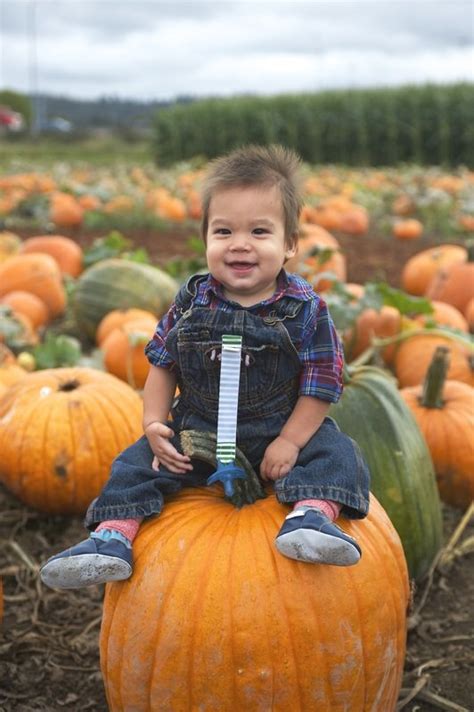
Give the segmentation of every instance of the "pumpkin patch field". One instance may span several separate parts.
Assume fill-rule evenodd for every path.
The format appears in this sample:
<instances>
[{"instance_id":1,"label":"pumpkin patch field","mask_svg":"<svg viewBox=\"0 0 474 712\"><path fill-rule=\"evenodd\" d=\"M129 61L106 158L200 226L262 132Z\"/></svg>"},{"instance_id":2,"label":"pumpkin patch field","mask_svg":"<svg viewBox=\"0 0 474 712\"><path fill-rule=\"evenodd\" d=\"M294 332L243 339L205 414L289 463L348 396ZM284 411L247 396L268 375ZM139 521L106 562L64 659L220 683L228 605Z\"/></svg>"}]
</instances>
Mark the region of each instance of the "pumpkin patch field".
<instances>
[{"instance_id":1,"label":"pumpkin patch field","mask_svg":"<svg viewBox=\"0 0 474 712\"><path fill-rule=\"evenodd\" d=\"M89 502L98 494L114 456L141 434L141 394L148 366L142 350L185 277L204 268L204 250L199 237L200 185L206 161L199 159L166 168L122 162L107 168L78 163L31 167L12 164L0 177L0 612L0 711L187 712L192 710L281 712L378 712L446 710L468 712L474 709L474 350L474 173L464 167L448 172L437 168L363 169L305 165L299 250L286 267L304 276L326 300L344 345L347 366L343 397L330 411L340 428L357 441L371 469L371 511L367 520L339 522L361 542L362 562L346 569L294 562L279 555L272 543L286 509L258 485L255 501L236 508L218 488L195 489L171 498L162 516L144 523L136 541L136 569L131 581L67 591L50 590L40 583L38 568L49 556L86 538L81 521Z\"/></svg>"}]
</instances>

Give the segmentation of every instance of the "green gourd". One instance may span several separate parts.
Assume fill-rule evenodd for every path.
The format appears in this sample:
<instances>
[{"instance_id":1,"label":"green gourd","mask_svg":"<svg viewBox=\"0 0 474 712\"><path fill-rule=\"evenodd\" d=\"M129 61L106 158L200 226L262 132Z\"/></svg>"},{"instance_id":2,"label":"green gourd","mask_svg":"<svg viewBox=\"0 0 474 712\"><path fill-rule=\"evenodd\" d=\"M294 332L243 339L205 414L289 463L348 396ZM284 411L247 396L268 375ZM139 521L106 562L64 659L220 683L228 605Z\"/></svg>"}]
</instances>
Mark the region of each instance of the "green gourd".
<instances>
[{"instance_id":1,"label":"green gourd","mask_svg":"<svg viewBox=\"0 0 474 712\"><path fill-rule=\"evenodd\" d=\"M151 265L139 263L123 259L113 258L98 262L85 271L77 281L72 303L74 315L80 331L93 340L98 325L104 316L114 309L140 308L154 313L158 320L169 307L179 287L178 283L164 271Z\"/></svg>"},{"instance_id":2,"label":"green gourd","mask_svg":"<svg viewBox=\"0 0 474 712\"><path fill-rule=\"evenodd\" d=\"M429 569L442 543L442 523L440 503L432 460L425 441L414 418L397 389L395 381L381 369L369 366L346 368L344 392L339 402L331 407L330 413L341 429L358 443L371 471L371 490L385 509L399 535L403 545L410 575L413 579L421 579Z\"/></svg>"}]
</instances>

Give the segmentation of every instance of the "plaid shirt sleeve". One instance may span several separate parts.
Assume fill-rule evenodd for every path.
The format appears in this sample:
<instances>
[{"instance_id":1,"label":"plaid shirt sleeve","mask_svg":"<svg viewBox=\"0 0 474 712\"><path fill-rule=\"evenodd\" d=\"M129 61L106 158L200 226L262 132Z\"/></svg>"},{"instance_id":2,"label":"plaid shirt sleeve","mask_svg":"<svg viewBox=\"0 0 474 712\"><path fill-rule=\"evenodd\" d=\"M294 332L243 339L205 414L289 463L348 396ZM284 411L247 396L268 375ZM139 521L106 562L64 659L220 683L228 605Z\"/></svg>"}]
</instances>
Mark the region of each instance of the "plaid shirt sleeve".
<instances>
[{"instance_id":1,"label":"plaid shirt sleeve","mask_svg":"<svg viewBox=\"0 0 474 712\"><path fill-rule=\"evenodd\" d=\"M158 323L152 338L145 347L145 354L152 365L159 367L170 369L175 365L175 363L165 346L166 337L177 321L177 309L174 302L168 311Z\"/></svg>"},{"instance_id":2,"label":"plaid shirt sleeve","mask_svg":"<svg viewBox=\"0 0 474 712\"><path fill-rule=\"evenodd\" d=\"M343 389L342 379L343 363L343 347L325 302L320 298L308 302L308 312L303 331L303 337L300 349L299 356L303 366L300 381L299 394L313 396L329 402L338 402Z\"/></svg>"}]
</instances>

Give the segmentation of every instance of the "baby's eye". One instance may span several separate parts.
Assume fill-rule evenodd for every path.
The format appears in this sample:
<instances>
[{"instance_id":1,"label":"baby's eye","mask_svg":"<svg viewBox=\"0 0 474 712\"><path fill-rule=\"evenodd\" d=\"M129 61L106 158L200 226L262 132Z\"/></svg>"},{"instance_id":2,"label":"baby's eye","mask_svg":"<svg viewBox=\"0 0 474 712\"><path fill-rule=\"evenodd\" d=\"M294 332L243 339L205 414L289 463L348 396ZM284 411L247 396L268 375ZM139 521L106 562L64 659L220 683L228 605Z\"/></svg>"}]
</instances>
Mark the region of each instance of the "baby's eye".
<instances>
[{"instance_id":1,"label":"baby's eye","mask_svg":"<svg viewBox=\"0 0 474 712\"><path fill-rule=\"evenodd\" d=\"M223 228L217 228L212 232L216 235L228 235L230 234L230 230L222 227Z\"/></svg>"},{"instance_id":2,"label":"baby's eye","mask_svg":"<svg viewBox=\"0 0 474 712\"><path fill-rule=\"evenodd\" d=\"M263 235L268 234L269 231L268 228L258 227L253 230L253 234L258 235Z\"/></svg>"}]
</instances>

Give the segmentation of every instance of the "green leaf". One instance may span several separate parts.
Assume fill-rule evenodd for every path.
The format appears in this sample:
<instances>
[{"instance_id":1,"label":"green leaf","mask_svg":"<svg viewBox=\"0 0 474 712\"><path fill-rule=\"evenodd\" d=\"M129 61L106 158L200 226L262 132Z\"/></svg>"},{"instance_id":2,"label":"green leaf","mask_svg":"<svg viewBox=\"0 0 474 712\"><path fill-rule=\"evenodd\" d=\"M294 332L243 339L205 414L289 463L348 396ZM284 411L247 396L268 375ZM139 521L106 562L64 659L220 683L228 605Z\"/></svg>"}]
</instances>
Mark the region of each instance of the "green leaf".
<instances>
[{"instance_id":1,"label":"green leaf","mask_svg":"<svg viewBox=\"0 0 474 712\"><path fill-rule=\"evenodd\" d=\"M47 333L44 342L34 347L32 352L36 362L36 369L43 369L70 366L75 366L81 357L81 349L80 342L73 337L65 335L54 336L54 335Z\"/></svg>"},{"instance_id":2,"label":"green leaf","mask_svg":"<svg viewBox=\"0 0 474 712\"><path fill-rule=\"evenodd\" d=\"M133 243L117 230L113 230L105 236L96 238L90 247L84 250L84 265L87 267L100 261L106 259L119 256L120 254L133 247Z\"/></svg>"},{"instance_id":3,"label":"green leaf","mask_svg":"<svg viewBox=\"0 0 474 712\"><path fill-rule=\"evenodd\" d=\"M403 291L392 287L385 283L377 283L376 287L382 298L384 306L392 306L398 309L400 313L405 315L422 314L429 314L433 313L433 308L430 300L424 297L417 297L410 295Z\"/></svg>"}]
</instances>

